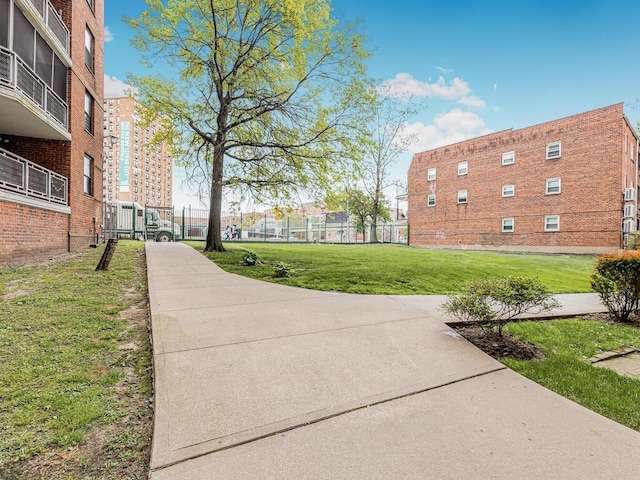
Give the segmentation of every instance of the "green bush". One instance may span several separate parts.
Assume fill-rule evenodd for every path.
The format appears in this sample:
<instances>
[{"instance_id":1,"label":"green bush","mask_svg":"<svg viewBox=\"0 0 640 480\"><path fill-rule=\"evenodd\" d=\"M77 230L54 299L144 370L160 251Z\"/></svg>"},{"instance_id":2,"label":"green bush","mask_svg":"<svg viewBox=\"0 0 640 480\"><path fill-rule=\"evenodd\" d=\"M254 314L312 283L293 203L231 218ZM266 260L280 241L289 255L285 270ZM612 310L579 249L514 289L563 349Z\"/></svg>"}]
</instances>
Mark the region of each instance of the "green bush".
<instances>
[{"instance_id":1,"label":"green bush","mask_svg":"<svg viewBox=\"0 0 640 480\"><path fill-rule=\"evenodd\" d=\"M278 278L281 278L293 276L295 272L291 265L284 262L278 262L273 266L274 276Z\"/></svg>"},{"instance_id":2,"label":"green bush","mask_svg":"<svg viewBox=\"0 0 640 480\"><path fill-rule=\"evenodd\" d=\"M602 302L615 319L621 322L628 322L632 313L637 312L640 298L640 251L622 251L615 254L606 254L599 257L595 265L595 271L592 275L591 280L592 287L600 296Z\"/></svg>"},{"instance_id":3,"label":"green bush","mask_svg":"<svg viewBox=\"0 0 640 480\"><path fill-rule=\"evenodd\" d=\"M253 266L257 264L261 264L256 254L250 251L247 251L244 256L243 259L244 264L248 266Z\"/></svg>"},{"instance_id":4,"label":"green bush","mask_svg":"<svg viewBox=\"0 0 640 480\"><path fill-rule=\"evenodd\" d=\"M628 234L628 238L626 244L625 249L632 250L636 250L640 249L640 232L633 232Z\"/></svg>"},{"instance_id":5,"label":"green bush","mask_svg":"<svg viewBox=\"0 0 640 480\"><path fill-rule=\"evenodd\" d=\"M490 278L473 281L460 294L450 295L443 305L443 310L453 317L464 322L476 323L485 331L495 331L502 336L503 326L518 316L527 313L544 313L560 306L548 289L536 279L524 277L505 277L503 278Z\"/></svg>"}]
</instances>

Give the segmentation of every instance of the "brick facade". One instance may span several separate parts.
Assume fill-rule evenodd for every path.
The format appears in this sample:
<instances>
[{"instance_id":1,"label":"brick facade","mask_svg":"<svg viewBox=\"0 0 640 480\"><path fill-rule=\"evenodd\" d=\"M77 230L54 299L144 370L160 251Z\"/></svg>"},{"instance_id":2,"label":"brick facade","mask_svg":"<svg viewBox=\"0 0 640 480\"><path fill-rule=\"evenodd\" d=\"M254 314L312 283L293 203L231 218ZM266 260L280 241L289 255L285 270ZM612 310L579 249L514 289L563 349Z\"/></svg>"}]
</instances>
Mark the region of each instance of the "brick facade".
<instances>
[{"instance_id":1,"label":"brick facade","mask_svg":"<svg viewBox=\"0 0 640 480\"><path fill-rule=\"evenodd\" d=\"M0 133L7 142L1 145L4 149L66 177L68 182L68 205L71 213L61 213L54 208L48 209L45 203L34 207L28 202L14 202L0 198L0 223L3 231L0 243L0 267L11 265L87 247L98 239L102 222L102 148L103 142L102 115L104 71L104 0L95 0L93 10L87 1L50 0L54 8L61 12L63 21L70 32L70 54L73 64L68 73L67 88L68 120L68 130L72 138L71 142L21 136L11 136ZM86 132L84 113L85 92L89 92L94 100L92 132ZM85 65L85 29L89 29L94 38L93 71ZM93 159L92 184L92 194L84 193L84 170L85 154Z\"/></svg>"},{"instance_id":2,"label":"brick facade","mask_svg":"<svg viewBox=\"0 0 640 480\"><path fill-rule=\"evenodd\" d=\"M410 245L429 246L550 251L599 252L621 248L623 242L623 208L625 204L637 207L636 201L623 202L624 189L632 187L637 195L637 158L638 139L623 114L622 103L518 130L506 130L466 141L416 154L409 169L408 192L410 227ZM560 142L559 158L547 159L547 144ZM458 203L458 193L466 190L466 203ZM467 162L467 171L458 172L459 162ZM427 206L428 195L434 195L435 206ZM435 180L428 180L429 169L435 169ZM637 228L635 209L633 217L633 229ZM513 162L509 163L509 152L513 152ZM507 165L503 165L503 154L506 154Z\"/></svg>"}]
</instances>

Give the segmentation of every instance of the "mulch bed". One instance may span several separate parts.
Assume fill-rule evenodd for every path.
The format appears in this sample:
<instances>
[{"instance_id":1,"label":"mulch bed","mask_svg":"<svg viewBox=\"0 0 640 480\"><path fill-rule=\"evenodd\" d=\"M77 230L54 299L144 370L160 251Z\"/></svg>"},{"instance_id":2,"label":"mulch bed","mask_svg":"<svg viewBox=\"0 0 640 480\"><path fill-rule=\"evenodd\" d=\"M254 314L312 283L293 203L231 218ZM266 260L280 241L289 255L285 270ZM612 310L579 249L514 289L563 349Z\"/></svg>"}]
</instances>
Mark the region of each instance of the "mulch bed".
<instances>
[{"instance_id":1,"label":"mulch bed","mask_svg":"<svg viewBox=\"0 0 640 480\"><path fill-rule=\"evenodd\" d=\"M496 332L484 332L479 327L471 326L454 327L456 331L484 352L496 359L508 358L512 358L520 360L540 360L544 359L544 353L538 349L532 344L524 340L516 338L510 335L505 333L501 336Z\"/></svg>"}]
</instances>

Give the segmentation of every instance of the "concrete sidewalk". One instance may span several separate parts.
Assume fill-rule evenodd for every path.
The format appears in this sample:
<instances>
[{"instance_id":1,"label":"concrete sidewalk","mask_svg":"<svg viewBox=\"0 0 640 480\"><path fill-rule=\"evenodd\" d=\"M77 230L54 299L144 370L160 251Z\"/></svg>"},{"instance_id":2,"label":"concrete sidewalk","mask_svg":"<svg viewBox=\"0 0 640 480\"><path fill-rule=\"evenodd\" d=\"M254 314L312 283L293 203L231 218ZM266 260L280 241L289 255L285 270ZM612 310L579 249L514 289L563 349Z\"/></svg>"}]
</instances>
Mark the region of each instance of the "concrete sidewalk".
<instances>
[{"instance_id":1,"label":"concrete sidewalk","mask_svg":"<svg viewBox=\"0 0 640 480\"><path fill-rule=\"evenodd\" d=\"M640 471L640 434L587 410L519 376L452 333L438 307L444 297L365 296L307 290L260 282L224 272L196 251L180 243L146 243L155 373L155 424L150 478L154 480L177 479L439 479L478 478L637 479ZM596 296L560 296L564 315L602 310Z\"/></svg>"}]
</instances>

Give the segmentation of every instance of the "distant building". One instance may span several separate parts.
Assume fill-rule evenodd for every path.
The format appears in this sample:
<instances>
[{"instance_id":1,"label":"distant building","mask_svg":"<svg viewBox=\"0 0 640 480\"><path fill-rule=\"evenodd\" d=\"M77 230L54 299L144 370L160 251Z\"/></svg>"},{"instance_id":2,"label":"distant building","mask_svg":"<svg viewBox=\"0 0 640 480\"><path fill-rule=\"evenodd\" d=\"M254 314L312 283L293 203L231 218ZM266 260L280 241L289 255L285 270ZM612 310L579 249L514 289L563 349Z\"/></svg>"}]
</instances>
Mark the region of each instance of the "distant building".
<instances>
[{"instance_id":1,"label":"distant building","mask_svg":"<svg viewBox=\"0 0 640 480\"><path fill-rule=\"evenodd\" d=\"M142 127L142 120L139 114L137 101L133 98L120 97L104 99L104 123L103 197L106 202L131 201L144 205L159 207L171 207L173 190L173 159L165 143L149 145L160 125L154 122L147 128Z\"/></svg>"},{"instance_id":2,"label":"distant building","mask_svg":"<svg viewBox=\"0 0 640 480\"><path fill-rule=\"evenodd\" d=\"M519 130L506 130L416 154L411 164L408 175L408 198L410 217L410 244L420 246L484 248L557 252L603 252L621 248L628 233L638 229L638 137L623 113L623 104L617 104Z\"/></svg>"},{"instance_id":3,"label":"distant building","mask_svg":"<svg viewBox=\"0 0 640 480\"><path fill-rule=\"evenodd\" d=\"M104 0L0 0L0 226L0 267L21 264L89 246L97 241L102 220L102 130L98 113L102 104L104 73L103 64Z\"/></svg>"}]
</instances>

